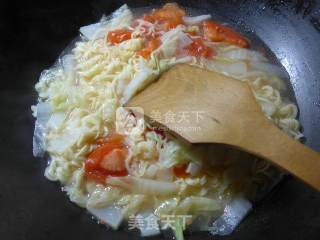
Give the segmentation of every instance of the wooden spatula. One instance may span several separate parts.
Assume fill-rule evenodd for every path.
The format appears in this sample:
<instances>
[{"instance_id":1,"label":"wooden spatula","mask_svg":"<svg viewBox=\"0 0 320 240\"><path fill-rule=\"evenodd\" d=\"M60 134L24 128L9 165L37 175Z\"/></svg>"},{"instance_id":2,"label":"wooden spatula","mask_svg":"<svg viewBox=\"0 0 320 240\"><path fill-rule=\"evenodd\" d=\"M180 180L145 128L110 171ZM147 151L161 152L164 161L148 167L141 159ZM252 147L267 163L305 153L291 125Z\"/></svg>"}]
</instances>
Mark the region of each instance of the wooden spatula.
<instances>
[{"instance_id":1,"label":"wooden spatula","mask_svg":"<svg viewBox=\"0 0 320 240\"><path fill-rule=\"evenodd\" d=\"M191 143L218 143L230 145L270 161L291 173L320 191L320 154L306 147L283 132L265 117L260 107L257 103L251 90L247 83L236 80L217 73L182 64L174 67L163 74L158 81L152 84L127 103L127 107L142 107L146 116L152 118L179 135ZM158 115L156 120L154 114Z\"/></svg>"}]
</instances>

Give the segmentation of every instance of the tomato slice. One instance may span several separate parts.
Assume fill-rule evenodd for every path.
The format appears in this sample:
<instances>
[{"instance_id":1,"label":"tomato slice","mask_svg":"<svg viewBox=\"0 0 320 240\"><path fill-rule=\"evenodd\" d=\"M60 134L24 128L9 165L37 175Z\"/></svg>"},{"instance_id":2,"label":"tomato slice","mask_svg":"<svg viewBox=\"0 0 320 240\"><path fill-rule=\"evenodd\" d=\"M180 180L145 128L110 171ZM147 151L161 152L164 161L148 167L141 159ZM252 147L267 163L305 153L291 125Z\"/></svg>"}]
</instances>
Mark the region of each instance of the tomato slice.
<instances>
[{"instance_id":1,"label":"tomato slice","mask_svg":"<svg viewBox=\"0 0 320 240\"><path fill-rule=\"evenodd\" d=\"M144 48L136 53L139 56L141 56L147 59L150 58L151 53L158 48L161 44L161 40L158 38L151 38L150 40L146 40L146 43Z\"/></svg>"},{"instance_id":2,"label":"tomato slice","mask_svg":"<svg viewBox=\"0 0 320 240\"><path fill-rule=\"evenodd\" d=\"M244 37L240 34L231 28L220 24L213 21L204 21L202 24L204 36L208 40L216 42L226 42L237 45L243 48L248 48L250 45L249 41Z\"/></svg>"},{"instance_id":3,"label":"tomato slice","mask_svg":"<svg viewBox=\"0 0 320 240\"><path fill-rule=\"evenodd\" d=\"M113 150L103 157L100 163L100 167L108 171L116 172L119 171L123 171L126 169L124 160L126 159L127 153L128 155L127 149L123 148L115 148Z\"/></svg>"},{"instance_id":4,"label":"tomato slice","mask_svg":"<svg viewBox=\"0 0 320 240\"><path fill-rule=\"evenodd\" d=\"M187 164L180 164L182 165L177 165L173 167L173 171L176 177L181 178L185 178L190 176L190 174L186 172L187 166Z\"/></svg>"},{"instance_id":5,"label":"tomato slice","mask_svg":"<svg viewBox=\"0 0 320 240\"><path fill-rule=\"evenodd\" d=\"M192 43L186 47L187 53L189 55L199 57L209 58L213 56L214 55L214 51L211 48L204 44L203 40L200 38L195 38Z\"/></svg>"},{"instance_id":6,"label":"tomato slice","mask_svg":"<svg viewBox=\"0 0 320 240\"><path fill-rule=\"evenodd\" d=\"M131 31L130 31L126 29L119 29L115 30L108 32L107 37L107 41L112 44L118 44L124 41L131 39Z\"/></svg>"},{"instance_id":7,"label":"tomato slice","mask_svg":"<svg viewBox=\"0 0 320 240\"><path fill-rule=\"evenodd\" d=\"M144 15L143 19L152 23L156 22L156 20L159 24L163 24L165 30L167 31L174 28L180 24L183 24L183 18L186 14L186 12L175 3L166 3L162 8L154 10L151 14L147 15Z\"/></svg>"},{"instance_id":8,"label":"tomato slice","mask_svg":"<svg viewBox=\"0 0 320 240\"><path fill-rule=\"evenodd\" d=\"M103 142L101 138L97 141L100 146L90 153L86 160L85 159L84 168L85 176L89 179L101 183L105 183L106 178L109 176L126 176L128 173L126 169L125 163L128 153L127 149L123 142L125 138L121 135L116 134L106 138Z\"/></svg>"}]
</instances>

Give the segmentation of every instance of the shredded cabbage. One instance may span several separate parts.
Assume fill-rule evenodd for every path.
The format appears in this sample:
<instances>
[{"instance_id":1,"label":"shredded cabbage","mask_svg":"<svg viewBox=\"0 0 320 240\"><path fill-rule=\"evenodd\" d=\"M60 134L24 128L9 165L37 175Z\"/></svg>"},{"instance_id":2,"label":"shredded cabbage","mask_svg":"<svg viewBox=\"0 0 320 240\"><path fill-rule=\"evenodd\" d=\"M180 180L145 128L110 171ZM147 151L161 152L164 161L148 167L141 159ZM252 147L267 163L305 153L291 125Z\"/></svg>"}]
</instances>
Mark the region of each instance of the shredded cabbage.
<instances>
[{"instance_id":1,"label":"shredded cabbage","mask_svg":"<svg viewBox=\"0 0 320 240\"><path fill-rule=\"evenodd\" d=\"M171 195L177 192L178 188L178 187L175 183L171 183L163 181L159 181L134 177L126 176L128 177L113 177L108 179L108 183L111 185L123 188L135 194L145 194L159 196L166 196Z\"/></svg>"},{"instance_id":2,"label":"shredded cabbage","mask_svg":"<svg viewBox=\"0 0 320 240\"><path fill-rule=\"evenodd\" d=\"M189 146L177 140L173 140L167 142L162 149L159 150L160 154L159 159L159 163L164 167L169 168L175 165L190 162L194 162L200 165L201 167L203 157L204 157L206 149L202 147Z\"/></svg>"}]
</instances>

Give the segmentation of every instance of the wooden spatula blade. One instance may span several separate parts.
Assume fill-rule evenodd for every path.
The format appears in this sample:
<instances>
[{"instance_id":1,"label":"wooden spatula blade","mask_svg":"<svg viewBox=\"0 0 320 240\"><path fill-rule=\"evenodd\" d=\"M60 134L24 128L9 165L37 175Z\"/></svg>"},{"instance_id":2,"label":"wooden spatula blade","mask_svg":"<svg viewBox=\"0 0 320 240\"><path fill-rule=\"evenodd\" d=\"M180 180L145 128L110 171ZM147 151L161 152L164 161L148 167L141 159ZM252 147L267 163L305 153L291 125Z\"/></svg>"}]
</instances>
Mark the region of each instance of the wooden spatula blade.
<instances>
[{"instance_id":1,"label":"wooden spatula blade","mask_svg":"<svg viewBox=\"0 0 320 240\"><path fill-rule=\"evenodd\" d=\"M159 80L151 85L126 104L130 107L138 106L142 107L146 116L153 118L154 113L160 113L162 118L154 119L177 133L192 143L212 142L226 142L225 138L231 135L227 133L232 131L233 139L239 130L239 124L242 124L243 118L247 118L248 115L256 114L261 117L261 110L255 101L252 101L253 96L251 90L247 84L224 76L215 72L205 70L188 65L178 65L164 73ZM166 116L169 112L175 116L174 121L167 121Z\"/></svg>"},{"instance_id":2,"label":"wooden spatula blade","mask_svg":"<svg viewBox=\"0 0 320 240\"><path fill-rule=\"evenodd\" d=\"M178 65L162 75L160 79L132 99L126 106L133 107L142 107L146 116L152 118L192 143L221 143L236 147L270 161L293 174L320 191L320 154L302 145L277 128L270 120L265 117L252 92L247 83L236 80L217 73L186 65ZM176 118L170 121L165 117L167 113L176 116L183 114L189 117L182 119ZM161 118L154 119L153 113L157 113ZM200 118L194 116L200 113Z\"/></svg>"}]
</instances>

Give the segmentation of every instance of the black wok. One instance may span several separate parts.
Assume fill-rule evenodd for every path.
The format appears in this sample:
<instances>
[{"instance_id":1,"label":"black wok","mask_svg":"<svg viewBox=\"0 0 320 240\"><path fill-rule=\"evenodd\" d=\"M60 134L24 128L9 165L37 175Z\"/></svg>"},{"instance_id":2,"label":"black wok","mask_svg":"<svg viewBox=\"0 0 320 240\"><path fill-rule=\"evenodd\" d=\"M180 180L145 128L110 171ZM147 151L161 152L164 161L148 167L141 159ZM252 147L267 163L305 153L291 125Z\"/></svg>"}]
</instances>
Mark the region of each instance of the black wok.
<instances>
[{"instance_id":1,"label":"black wok","mask_svg":"<svg viewBox=\"0 0 320 240\"><path fill-rule=\"evenodd\" d=\"M33 87L39 76L41 70L50 66L66 46L76 35L79 27L98 20L103 13L108 14L124 3L125 1L76 1L20 2L12 0L0 3L0 72L1 76L0 95L1 108L0 127L0 240L25 239L31 240L68 239L86 240L91 239L140 239L139 234L125 231L107 231L104 226L96 224L84 210L71 203L65 194L60 191L58 184L50 182L42 176L46 163L33 158L32 151L33 120L29 106L37 100ZM249 34L252 30L274 54L268 53L283 65L290 77L291 86L300 110L300 120L303 126L307 145L320 152L320 9L320 1L250 0L201 1L176 1L183 6L204 9L210 13L220 16L222 20ZM215 239L273 239L286 239L295 240L302 239L315 240L320 239L320 194L292 178L287 178L278 185L265 199L258 203L253 211L231 236L214 238ZM158 1L139 1L127 1L131 7L141 7L162 3ZM213 239L207 232L190 234L186 239Z\"/></svg>"}]
</instances>

